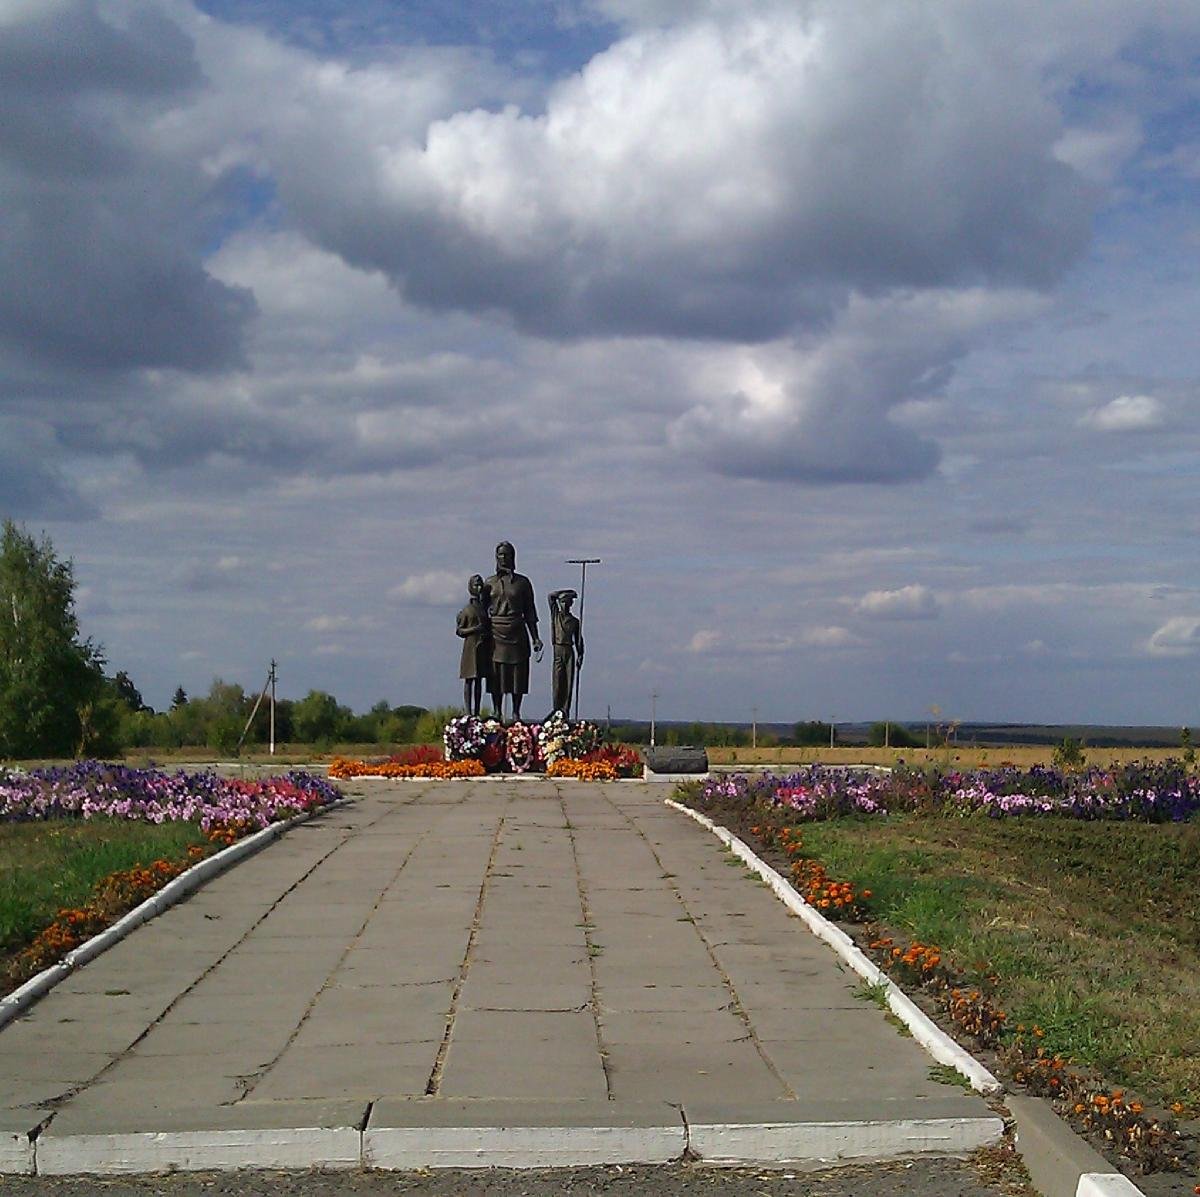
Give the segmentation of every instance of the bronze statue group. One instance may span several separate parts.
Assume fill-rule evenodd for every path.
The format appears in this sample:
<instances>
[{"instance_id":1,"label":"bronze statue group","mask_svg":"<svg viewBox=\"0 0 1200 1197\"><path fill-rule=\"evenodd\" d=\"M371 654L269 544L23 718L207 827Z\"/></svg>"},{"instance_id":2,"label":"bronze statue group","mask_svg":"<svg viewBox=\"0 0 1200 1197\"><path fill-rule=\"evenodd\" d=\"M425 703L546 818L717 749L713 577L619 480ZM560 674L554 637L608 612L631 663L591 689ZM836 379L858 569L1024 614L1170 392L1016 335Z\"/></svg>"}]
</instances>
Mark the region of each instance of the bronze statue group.
<instances>
[{"instance_id":1,"label":"bronze statue group","mask_svg":"<svg viewBox=\"0 0 1200 1197\"><path fill-rule=\"evenodd\" d=\"M510 696L512 722L520 722L522 701L529 690L530 656L540 662L544 646L538 634L538 619L533 589L529 579L515 571L515 548L507 541L497 544L495 573L486 580L474 574L468 582L469 601L457 615L457 634L463 641L459 677L464 681L464 705L468 715L479 715L483 690L489 692L495 717L504 722L503 697ZM584 653L580 622L571 610L577 592L566 588L549 594L553 653L552 680L552 709L569 719L571 703Z\"/></svg>"}]
</instances>

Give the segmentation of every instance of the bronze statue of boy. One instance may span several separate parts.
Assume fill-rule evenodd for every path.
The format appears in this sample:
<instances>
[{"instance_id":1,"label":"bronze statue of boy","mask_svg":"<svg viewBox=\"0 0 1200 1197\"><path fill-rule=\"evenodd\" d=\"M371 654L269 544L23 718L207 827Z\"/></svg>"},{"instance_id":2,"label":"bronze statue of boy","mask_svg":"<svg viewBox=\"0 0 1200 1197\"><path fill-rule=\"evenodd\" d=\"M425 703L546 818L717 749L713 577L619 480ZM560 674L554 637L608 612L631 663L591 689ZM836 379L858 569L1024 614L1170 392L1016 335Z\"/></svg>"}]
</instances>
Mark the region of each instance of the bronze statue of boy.
<instances>
[{"instance_id":1,"label":"bronze statue of boy","mask_svg":"<svg viewBox=\"0 0 1200 1197\"><path fill-rule=\"evenodd\" d=\"M553 591L548 597L551 612L553 653L552 680L553 710L561 713L567 718L571 718L571 703L577 671L583 664L584 648L580 621L570 610L578 592L572 589Z\"/></svg>"}]
</instances>

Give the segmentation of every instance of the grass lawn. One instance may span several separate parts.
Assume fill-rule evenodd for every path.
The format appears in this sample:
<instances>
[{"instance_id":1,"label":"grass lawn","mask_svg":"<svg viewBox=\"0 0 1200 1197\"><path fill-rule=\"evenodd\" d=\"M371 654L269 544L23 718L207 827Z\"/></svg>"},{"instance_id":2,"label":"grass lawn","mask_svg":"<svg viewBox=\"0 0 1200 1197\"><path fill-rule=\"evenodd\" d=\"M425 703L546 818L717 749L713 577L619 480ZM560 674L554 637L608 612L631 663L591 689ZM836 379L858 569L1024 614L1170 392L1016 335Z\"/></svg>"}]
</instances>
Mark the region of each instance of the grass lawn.
<instances>
[{"instance_id":1,"label":"grass lawn","mask_svg":"<svg viewBox=\"0 0 1200 1197\"><path fill-rule=\"evenodd\" d=\"M31 942L36 935L53 920L60 908L78 906L89 898L96 883L113 872L151 863L160 858L174 861L183 858L190 846L207 843L197 823L156 824L99 818L85 821L76 819L10 823L0 823L0 964Z\"/></svg>"},{"instance_id":2,"label":"grass lawn","mask_svg":"<svg viewBox=\"0 0 1200 1197\"><path fill-rule=\"evenodd\" d=\"M872 906L886 925L921 942L937 944L969 978L999 977L997 996L1013 1027L1018 1021L1043 1027L1046 1046L1165 1107L1178 1100L1196 1112L1200 1097L1200 824L1153 825L1044 818L999 820L892 815L885 819L858 818L803 825L804 846L837 876L873 890Z\"/></svg>"}]
</instances>

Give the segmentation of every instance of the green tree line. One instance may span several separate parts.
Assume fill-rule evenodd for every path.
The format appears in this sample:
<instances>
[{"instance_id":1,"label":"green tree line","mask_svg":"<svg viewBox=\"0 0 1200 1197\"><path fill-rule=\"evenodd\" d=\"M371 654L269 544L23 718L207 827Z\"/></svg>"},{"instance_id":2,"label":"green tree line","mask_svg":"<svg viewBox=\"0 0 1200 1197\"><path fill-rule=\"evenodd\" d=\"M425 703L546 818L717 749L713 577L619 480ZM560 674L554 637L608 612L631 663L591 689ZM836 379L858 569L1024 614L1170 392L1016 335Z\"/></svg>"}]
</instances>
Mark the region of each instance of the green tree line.
<instances>
[{"instance_id":1,"label":"green tree line","mask_svg":"<svg viewBox=\"0 0 1200 1197\"><path fill-rule=\"evenodd\" d=\"M235 751L245 730L245 746L267 744L270 732L269 706L264 700L247 729L257 695L246 693L241 685L216 678L205 696L189 698L182 687L176 690L170 710L155 712L144 705L136 692L123 694L117 736L119 748L169 748L206 746L225 754ZM277 744L299 743L326 746L335 743L403 744L423 739L440 739L443 723L439 723L434 736L426 708L414 705L393 706L382 700L360 715L327 692L312 689L303 699L277 699L275 706L275 739Z\"/></svg>"}]
</instances>

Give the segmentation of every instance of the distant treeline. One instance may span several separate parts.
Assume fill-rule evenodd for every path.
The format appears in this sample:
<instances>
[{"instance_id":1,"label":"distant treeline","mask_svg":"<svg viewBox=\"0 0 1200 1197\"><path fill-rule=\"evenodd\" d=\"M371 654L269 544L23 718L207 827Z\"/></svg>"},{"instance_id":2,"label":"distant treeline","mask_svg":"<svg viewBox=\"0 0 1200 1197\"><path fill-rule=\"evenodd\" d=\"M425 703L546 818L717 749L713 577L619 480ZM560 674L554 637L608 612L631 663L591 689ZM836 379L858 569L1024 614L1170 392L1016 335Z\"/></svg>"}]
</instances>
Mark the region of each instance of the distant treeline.
<instances>
[{"instance_id":1,"label":"distant treeline","mask_svg":"<svg viewBox=\"0 0 1200 1197\"><path fill-rule=\"evenodd\" d=\"M247 694L241 686L215 679L206 696L191 698L182 687L177 689L168 711L153 711L123 674L113 682L122 707L114 736L118 748L172 748L205 746L226 754L235 749L245 729L245 745L266 744L270 733L269 702L263 701L246 731L257 694ZM446 719L458 712L428 709L417 705L393 706L382 700L365 713L358 715L327 692L313 690L300 700L278 699L275 704L275 739L277 744L296 743L322 745L348 743L384 745L440 741Z\"/></svg>"},{"instance_id":2,"label":"distant treeline","mask_svg":"<svg viewBox=\"0 0 1200 1197\"><path fill-rule=\"evenodd\" d=\"M891 721L837 725L815 720L795 723L750 725L713 722L657 721L654 740L661 745L697 744L710 747L859 745L905 747L936 746L948 738L964 746L1057 745L1068 737L1086 747L1173 747L1180 744L1179 729L994 724L929 725ZM234 751L245 731L244 745L253 747L267 743L270 729L268 703L264 701L246 729L257 694L215 678L207 694L194 698L178 687L168 710L155 711L148 707L126 673L107 680L106 748L111 752L126 749L207 747L224 754ZM395 706L381 700L364 713L356 713L327 692L314 690L301 699L278 699L275 706L275 740L278 745L298 744L322 746L349 744L386 746L440 742L445 722L462 712L456 708L428 708L411 704ZM605 728L610 740L636 744L648 744L652 728L647 721L618 721Z\"/></svg>"}]
</instances>

